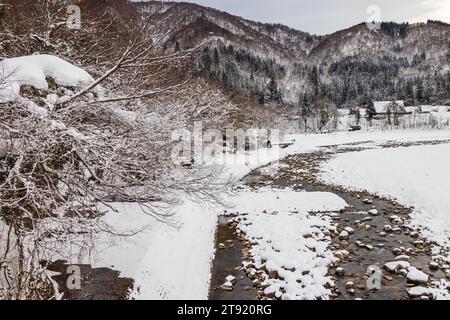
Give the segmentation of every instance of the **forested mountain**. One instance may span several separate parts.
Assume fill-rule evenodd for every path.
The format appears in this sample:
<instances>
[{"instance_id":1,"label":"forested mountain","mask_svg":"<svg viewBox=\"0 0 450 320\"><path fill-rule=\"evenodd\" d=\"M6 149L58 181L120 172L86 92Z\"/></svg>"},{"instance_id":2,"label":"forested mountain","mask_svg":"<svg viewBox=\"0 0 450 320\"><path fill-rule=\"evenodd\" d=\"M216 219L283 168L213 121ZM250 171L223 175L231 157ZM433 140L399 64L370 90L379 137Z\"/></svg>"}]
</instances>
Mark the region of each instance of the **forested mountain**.
<instances>
[{"instance_id":1,"label":"forested mountain","mask_svg":"<svg viewBox=\"0 0 450 320\"><path fill-rule=\"evenodd\" d=\"M203 42L203 49L190 64L198 76L218 81L227 89L239 91L257 97L261 104L278 103L296 104L309 102L319 96L327 96L340 107L352 102L364 103L370 100L404 99L411 103L443 103L450 99L450 25L439 21L416 24L381 23L380 29L369 28L365 23L325 36L318 36L295 30L279 24L266 24L251 21L210 8L188 3L152 1L134 3L137 7L156 20L164 21L163 31L167 33L164 46L168 52L191 48Z\"/></svg>"}]
</instances>

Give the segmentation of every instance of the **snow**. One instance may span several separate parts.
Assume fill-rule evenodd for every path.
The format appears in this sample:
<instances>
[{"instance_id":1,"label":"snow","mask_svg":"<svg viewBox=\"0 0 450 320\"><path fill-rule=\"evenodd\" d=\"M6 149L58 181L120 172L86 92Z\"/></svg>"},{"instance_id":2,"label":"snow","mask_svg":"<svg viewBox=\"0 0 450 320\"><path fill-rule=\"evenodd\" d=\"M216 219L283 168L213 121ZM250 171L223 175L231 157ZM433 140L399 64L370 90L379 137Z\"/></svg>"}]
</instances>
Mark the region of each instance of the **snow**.
<instances>
[{"instance_id":1,"label":"snow","mask_svg":"<svg viewBox=\"0 0 450 320\"><path fill-rule=\"evenodd\" d=\"M138 204L126 203L112 204L120 213L108 212L103 220L123 232L141 231L126 237L112 237L107 234L99 234L100 240L91 261L95 267L110 267L121 272L121 276L134 278L135 284L132 299L206 299L208 294L212 260L214 255L214 237L218 214L224 211L224 207L211 207L185 199L182 205L174 208L174 227L156 221L142 212ZM330 291L323 286L333 281L327 275L327 267L334 259L333 254L327 249L328 239L325 233L336 229L328 215L309 212L335 211L345 206L345 202L334 194L297 192L290 190L263 190L259 192L244 191L231 200L233 210L248 213L247 220L238 226L257 244L250 251L260 267L265 260L266 267L283 275L284 280L267 279L266 293L272 293L285 299L300 299L327 298ZM450 219L446 215L446 209L450 207L447 164L445 160L450 153L450 145L381 150L377 149L349 155L340 155L328 165L336 182L345 182L355 188L359 187L395 197L407 204L416 206L413 223L428 227L428 235L442 242L448 241ZM450 131L399 131L349 133L345 132L317 135L292 135L284 137L285 142L295 141L294 145L286 149L273 148L235 155L225 154L224 165L230 175L239 180L253 169L278 160L290 154L313 151L323 146L357 143L374 148L379 144L391 141L401 142L450 139ZM8 76L8 85L0 88L0 104L26 98L19 97L21 85L29 85L41 90L48 90L47 76L52 78L58 85L80 87L91 83L95 80L85 71L57 57L49 55L36 55L6 59L0 62L0 73ZM46 117L47 110L27 100L23 100L33 113ZM79 139L84 138L77 131L54 121L53 126L67 131L67 134ZM48 95L47 102L53 105L59 97ZM121 113L125 117L133 117L133 114ZM314 236L305 238L306 233Z\"/></svg>"},{"instance_id":2,"label":"snow","mask_svg":"<svg viewBox=\"0 0 450 320\"><path fill-rule=\"evenodd\" d=\"M246 196L249 201L241 202L239 197L230 200L230 208L210 207L187 200L181 205L174 209L177 228L170 227L151 218L142 213L137 204L115 204L120 213L109 212L105 218L111 225L124 232L136 230L146 227L143 231L133 236L116 239L101 235L104 239L97 251L96 259L92 262L95 267L110 267L121 272L121 276L135 278L135 289L131 297L138 299L207 299L211 272L211 263L214 256L214 237L218 216L226 209L230 211L239 207L240 211L252 211L259 202L268 210L279 210L279 204L284 203L284 212L278 213L289 218L284 219L284 224L290 219L298 221L307 215L305 211L312 209L321 210L327 207L309 207L311 198L317 205L321 196L324 202L330 200L326 195L303 195L288 192L278 194L281 200L271 195L272 202L265 199L263 194ZM295 140L294 145L286 149L275 148L259 152L251 151L246 154L226 155L224 166L237 181L254 169L272 162L291 154L314 151L323 146L351 143L362 143L366 146L374 147L388 141L397 141L402 142L428 140L443 140L450 139L450 131L440 131L436 130L424 131L398 130L400 131L370 132L345 132L316 135L293 135L284 137L283 141ZM295 209L300 210L296 217L289 217L287 211ZM287 226L288 230L295 230L294 226ZM305 203L299 203L301 198Z\"/></svg>"},{"instance_id":3,"label":"snow","mask_svg":"<svg viewBox=\"0 0 450 320\"><path fill-rule=\"evenodd\" d=\"M19 98L21 85L30 85L37 89L48 90L48 85L46 77L52 78L58 85L79 87L91 84L95 80L86 71L70 63L55 56L49 55L32 55L13 58L7 58L0 62L0 75L6 78L6 85L0 87L0 103L4 103L14 101Z\"/></svg>"},{"instance_id":4,"label":"snow","mask_svg":"<svg viewBox=\"0 0 450 320\"><path fill-rule=\"evenodd\" d=\"M214 239L218 208L211 208L186 200L183 204L175 209L175 214L172 223L175 227L164 224L156 221L142 212L137 204L129 203L120 203L113 205L120 213L109 212L106 217L106 221L125 233L146 228L132 237L110 239L107 234L102 236L103 240L100 246L97 259L93 263L97 266L112 267L121 272L121 276L130 277L135 280L135 287L130 298L139 299L164 300L197 299L206 299L209 289L210 266L214 253Z\"/></svg>"},{"instance_id":5,"label":"snow","mask_svg":"<svg viewBox=\"0 0 450 320\"><path fill-rule=\"evenodd\" d=\"M442 144L384 149L376 149L338 155L327 163L323 165L321 179L329 183L341 185L358 190L364 190L381 195L394 198L404 205L414 207L414 211L412 215L412 227L424 227L423 234L445 246L450 246L450 222L448 208L450 208L450 183L450 171L448 167L448 160L450 156L450 144Z\"/></svg>"},{"instance_id":6,"label":"snow","mask_svg":"<svg viewBox=\"0 0 450 320\"><path fill-rule=\"evenodd\" d=\"M445 113L449 112L450 108L447 106L435 106L425 105L421 105L420 108L421 111L424 112L444 113Z\"/></svg>"},{"instance_id":7,"label":"snow","mask_svg":"<svg viewBox=\"0 0 450 320\"><path fill-rule=\"evenodd\" d=\"M409 296L413 298L421 297L426 296L432 296L436 300L450 300L450 292L449 294L450 282L443 280L439 281L433 281L430 288L427 288L419 286L413 287L406 290Z\"/></svg>"},{"instance_id":8,"label":"snow","mask_svg":"<svg viewBox=\"0 0 450 320\"><path fill-rule=\"evenodd\" d=\"M330 290L324 287L328 284L333 284L331 277L327 276L329 266L335 259L332 252L327 248L332 240L327 233L337 231L330 217L325 214L309 214L313 212L338 211L346 206L345 201L334 194L317 192L296 192L289 190L278 190L264 189L258 192L248 190L239 194L236 202L235 213L245 213L238 227L252 244L250 251L257 269L277 273L280 278L270 278L265 273L264 294L269 295L282 291L281 298L287 300L308 300L320 298L325 299L329 298Z\"/></svg>"},{"instance_id":9,"label":"snow","mask_svg":"<svg viewBox=\"0 0 450 320\"><path fill-rule=\"evenodd\" d=\"M48 110L44 108L37 105L37 104L30 100L26 98L22 97L18 97L16 100L18 101L28 109L30 113L34 114L43 118L48 116ZM1 90L0 92L0 100L1 98ZM1 104L1 99L0 102Z\"/></svg>"}]
</instances>

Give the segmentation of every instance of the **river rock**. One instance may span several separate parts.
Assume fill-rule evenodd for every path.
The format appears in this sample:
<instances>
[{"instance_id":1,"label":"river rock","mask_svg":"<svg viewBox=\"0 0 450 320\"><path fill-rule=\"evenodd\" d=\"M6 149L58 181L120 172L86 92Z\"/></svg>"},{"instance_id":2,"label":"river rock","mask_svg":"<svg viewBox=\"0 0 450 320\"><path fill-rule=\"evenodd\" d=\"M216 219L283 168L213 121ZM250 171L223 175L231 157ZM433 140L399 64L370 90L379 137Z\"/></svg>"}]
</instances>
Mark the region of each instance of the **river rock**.
<instances>
[{"instance_id":1,"label":"river rock","mask_svg":"<svg viewBox=\"0 0 450 320\"><path fill-rule=\"evenodd\" d=\"M408 273L408 270L406 269L401 269L398 271L398 275L399 274L403 276L406 277Z\"/></svg>"},{"instance_id":2,"label":"river rock","mask_svg":"<svg viewBox=\"0 0 450 320\"><path fill-rule=\"evenodd\" d=\"M433 271L435 271L439 270L440 266L439 263L432 261L429 264L429 269Z\"/></svg>"},{"instance_id":3,"label":"river rock","mask_svg":"<svg viewBox=\"0 0 450 320\"><path fill-rule=\"evenodd\" d=\"M341 259L346 258L350 253L346 250L339 250L334 253L336 257L340 258Z\"/></svg>"},{"instance_id":4,"label":"river rock","mask_svg":"<svg viewBox=\"0 0 450 320\"><path fill-rule=\"evenodd\" d=\"M389 262L384 265L384 268L388 271L392 273L394 273L400 269L405 269L410 267L410 263L406 261L396 261L392 262Z\"/></svg>"},{"instance_id":5,"label":"river rock","mask_svg":"<svg viewBox=\"0 0 450 320\"><path fill-rule=\"evenodd\" d=\"M356 244L357 246L362 248L366 246L365 244L358 240L357 242L356 240Z\"/></svg>"},{"instance_id":6,"label":"river rock","mask_svg":"<svg viewBox=\"0 0 450 320\"><path fill-rule=\"evenodd\" d=\"M371 209L373 210L369 210L369 214L372 216L377 216L379 215L379 211L376 209Z\"/></svg>"},{"instance_id":7,"label":"river rock","mask_svg":"<svg viewBox=\"0 0 450 320\"><path fill-rule=\"evenodd\" d=\"M413 244L417 247L422 247L424 245L424 241L420 240L416 240L418 241L414 241Z\"/></svg>"},{"instance_id":8,"label":"river rock","mask_svg":"<svg viewBox=\"0 0 450 320\"><path fill-rule=\"evenodd\" d=\"M420 234L418 233L420 232L414 231L410 233L410 236L415 239L419 238Z\"/></svg>"},{"instance_id":9,"label":"river rock","mask_svg":"<svg viewBox=\"0 0 450 320\"><path fill-rule=\"evenodd\" d=\"M351 288L347 289L347 292L352 295L356 294L355 293L355 289Z\"/></svg>"},{"instance_id":10,"label":"river rock","mask_svg":"<svg viewBox=\"0 0 450 320\"><path fill-rule=\"evenodd\" d=\"M338 267L335 272L335 275L341 277L343 277L345 274L345 269L341 267Z\"/></svg>"},{"instance_id":11,"label":"river rock","mask_svg":"<svg viewBox=\"0 0 450 320\"><path fill-rule=\"evenodd\" d=\"M415 298L430 294L429 293L429 291L427 288L418 286L417 287L413 287L406 290L407 294L412 298Z\"/></svg>"},{"instance_id":12,"label":"river rock","mask_svg":"<svg viewBox=\"0 0 450 320\"><path fill-rule=\"evenodd\" d=\"M423 272L414 267L409 266L411 267L408 268L408 272L406 276L409 282L417 284L424 284L428 282L429 276Z\"/></svg>"},{"instance_id":13,"label":"river rock","mask_svg":"<svg viewBox=\"0 0 450 320\"><path fill-rule=\"evenodd\" d=\"M347 227L343 230L345 231L349 234L352 235L350 234L354 234L355 231L351 227Z\"/></svg>"},{"instance_id":14,"label":"river rock","mask_svg":"<svg viewBox=\"0 0 450 320\"><path fill-rule=\"evenodd\" d=\"M225 282L231 282L229 283L235 284L236 282L236 277L232 276L234 275L231 275L227 276L225 280L227 281Z\"/></svg>"},{"instance_id":15,"label":"river rock","mask_svg":"<svg viewBox=\"0 0 450 320\"><path fill-rule=\"evenodd\" d=\"M407 255L400 255L396 257L395 260L398 261L409 261L410 259L411 258Z\"/></svg>"},{"instance_id":16,"label":"river rock","mask_svg":"<svg viewBox=\"0 0 450 320\"><path fill-rule=\"evenodd\" d=\"M224 283L221 287L223 290L228 291L232 291L233 289L233 284L230 282L228 281Z\"/></svg>"},{"instance_id":17,"label":"river rock","mask_svg":"<svg viewBox=\"0 0 450 320\"><path fill-rule=\"evenodd\" d=\"M384 279L387 281L392 281L395 279L393 277L386 275L385 274Z\"/></svg>"},{"instance_id":18,"label":"river rock","mask_svg":"<svg viewBox=\"0 0 450 320\"><path fill-rule=\"evenodd\" d=\"M344 231L341 232L339 236L339 239L342 240L347 240L349 238L349 234L348 232L344 230Z\"/></svg>"}]
</instances>

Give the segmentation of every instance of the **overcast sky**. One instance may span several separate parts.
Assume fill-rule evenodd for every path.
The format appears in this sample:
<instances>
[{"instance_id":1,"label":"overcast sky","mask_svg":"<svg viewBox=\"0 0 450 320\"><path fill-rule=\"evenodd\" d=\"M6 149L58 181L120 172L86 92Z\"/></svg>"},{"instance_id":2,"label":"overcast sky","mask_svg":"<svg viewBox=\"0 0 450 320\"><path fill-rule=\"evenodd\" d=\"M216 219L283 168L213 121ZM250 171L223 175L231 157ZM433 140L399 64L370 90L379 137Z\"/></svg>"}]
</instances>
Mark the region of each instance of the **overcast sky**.
<instances>
[{"instance_id":1,"label":"overcast sky","mask_svg":"<svg viewBox=\"0 0 450 320\"><path fill-rule=\"evenodd\" d=\"M188 0L183 2L191 2L218 9L253 20L264 22L282 23L299 30L305 31L316 34L327 34L366 21L379 21L373 18L380 16L382 21L411 22L425 21L428 19L439 20L450 23L450 0L322 0ZM373 5L380 9L374 9Z\"/></svg>"}]
</instances>

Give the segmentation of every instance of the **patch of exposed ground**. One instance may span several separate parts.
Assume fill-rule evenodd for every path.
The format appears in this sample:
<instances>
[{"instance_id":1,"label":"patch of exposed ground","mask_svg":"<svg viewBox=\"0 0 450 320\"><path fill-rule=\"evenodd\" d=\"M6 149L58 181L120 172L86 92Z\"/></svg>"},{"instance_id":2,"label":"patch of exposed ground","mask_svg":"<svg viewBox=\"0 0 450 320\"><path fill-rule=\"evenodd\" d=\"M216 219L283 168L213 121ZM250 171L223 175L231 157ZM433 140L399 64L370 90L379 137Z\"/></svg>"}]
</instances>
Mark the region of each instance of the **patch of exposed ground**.
<instances>
[{"instance_id":1,"label":"patch of exposed ground","mask_svg":"<svg viewBox=\"0 0 450 320\"><path fill-rule=\"evenodd\" d=\"M134 281L132 279L120 277L120 272L107 268L93 268L89 265L68 265L65 261L59 260L48 265L48 270L57 274L51 277L58 285L60 293L63 294L62 300L127 300L133 286ZM80 274L76 274L79 268ZM77 282L79 278L79 284Z\"/></svg>"}]
</instances>

